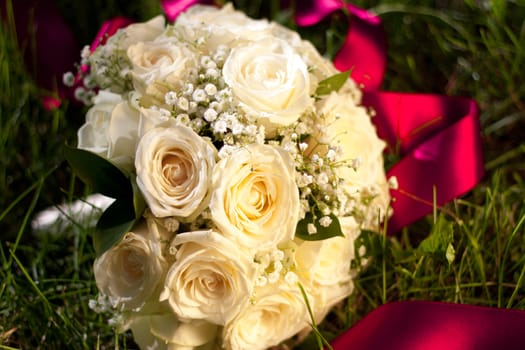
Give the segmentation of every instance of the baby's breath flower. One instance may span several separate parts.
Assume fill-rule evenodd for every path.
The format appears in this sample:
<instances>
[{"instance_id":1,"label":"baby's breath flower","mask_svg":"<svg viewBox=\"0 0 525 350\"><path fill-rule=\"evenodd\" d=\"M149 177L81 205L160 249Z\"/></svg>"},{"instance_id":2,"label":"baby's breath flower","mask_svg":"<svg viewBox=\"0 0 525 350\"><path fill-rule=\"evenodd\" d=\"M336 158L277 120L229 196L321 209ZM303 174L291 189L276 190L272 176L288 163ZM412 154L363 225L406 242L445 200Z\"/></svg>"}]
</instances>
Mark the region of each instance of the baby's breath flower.
<instances>
[{"instance_id":1,"label":"baby's breath flower","mask_svg":"<svg viewBox=\"0 0 525 350\"><path fill-rule=\"evenodd\" d=\"M389 189L390 188L396 190L400 187L399 186L398 181L396 176L391 176L388 180Z\"/></svg>"},{"instance_id":2,"label":"baby's breath flower","mask_svg":"<svg viewBox=\"0 0 525 350\"><path fill-rule=\"evenodd\" d=\"M212 122L216 120L218 115L217 111L211 108L208 108L204 113L204 119L209 122Z\"/></svg>"},{"instance_id":3,"label":"baby's breath flower","mask_svg":"<svg viewBox=\"0 0 525 350\"><path fill-rule=\"evenodd\" d=\"M222 134L226 132L227 132L227 124L225 120L221 119L219 120L217 120L213 125L213 129L214 133L217 133Z\"/></svg>"},{"instance_id":4,"label":"baby's breath flower","mask_svg":"<svg viewBox=\"0 0 525 350\"><path fill-rule=\"evenodd\" d=\"M244 125L239 122L233 122L233 125L231 126L232 134L235 135L239 135L243 133L244 129Z\"/></svg>"},{"instance_id":5,"label":"baby's breath flower","mask_svg":"<svg viewBox=\"0 0 525 350\"><path fill-rule=\"evenodd\" d=\"M201 65L205 68L209 68L213 69L217 67L216 63L210 58L212 57L206 56L202 56L200 61Z\"/></svg>"},{"instance_id":6,"label":"baby's breath flower","mask_svg":"<svg viewBox=\"0 0 525 350\"><path fill-rule=\"evenodd\" d=\"M190 118L188 114L184 113L177 115L175 119L177 123L177 124L184 125L189 125L190 121Z\"/></svg>"},{"instance_id":7,"label":"baby's breath flower","mask_svg":"<svg viewBox=\"0 0 525 350\"><path fill-rule=\"evenodd\" d=\"M304 143L300 143L299 145L299 149L302 151L304 151L308 148L308 144L303 142Z\"/></svg>"},{"instance_id":8,"label":"baby's breath flower","mask_svg":"<svg viewBox=\"0 0 525 350\"><path fill-rule=\"evenodd\" d=\"M220 77L220 73L219 70L213 68L209 68L206 70L205 77L205 78L212 79L217 79Z\"/></svg>"},{"instance_id":9,"label":"baby's breath flower","mask_svg":"<svg viewBox=\"0 0 525 350\"><path fill-rule=\"evenodd\" d=\"M361 157L358 157L352 160L352 164L351 167L355 170L357 170L360 166L362 162L362 161Z\"/></svg>"},{"instance_id":10,"label":"baby's breath flower","mask_svg":"<svg viewBox=\"0 0 525 350\"><path fill-rule=\"evenodd\" d=\"M279 279L280 275L280 271L275 271L268 274L268 282L271 284L276 283Z\"/></svg>"},{"instance_id":11,"label":"baby's breath flower","mask_svg":"<svg viewBox=\"0 0 525 350\"><path fill-rule=\"evenodd\" d=\"M214 85L210 83L208 83L204 88L204 90L208 96L212 96L216 94L217 92L217 87Z\"/></svg>"},{"instance_id":12,"label":"baby's breath flower","mask_svg":"<svg viewBox=\"0 0 525 350\"><path fill-rule=\"evenodd\" d=\"M172 91L169 91L165 96L165 101L167 105L172 106L176 104L177 102L177 96L176 92Z\"/></svg>"},{"instance_id":13,"label":"baby's breath flower","mask_svg":"<svg viewBox=\"0 0 525 350\"><path fill-rule=\"evenodd\" d=\"M63 78L63 84L69 87L71 87L74 85L75 81L75 77L73 73L68 71L69 72L64 73Z\"/></svg>"},{"instance_id":14,"label":"baby's breath flower","mask_svg":"<svg viewBox=\"0 0 525 350\"><path fill-rule=\"evenodd\" d=\"M184 86L182 91L183 95L184 95L188 96L192 94L194 90L194 85L191 83L186 83Z\"/></svg>"},{"instance_id":15,"label":"baby's breath flower","mask_svg":"<svg viewBox=\"0 0 525 350\"><path fill-rule=\"evenodd\" d=\"M323 227L327 227L331 225L332 221L332 219L328 216L324 216L319 220L319 224Z\"/></svg>"},{"instance_id":16,"label":"baby's breath flower","mask_svg":"<svg viewBox=\"0 0 525 350\"><path fill-rule=\"evenodd\" d=\"M201 88L197 88L193 93L192 95L192 99L196 102L202 102L206 101L207 96L206 92L202 89Z\"/></svg>"},{"instance_id":17,"label":"baby's breath flower","mask_svg":"<svg viewBox=\"0 0 525 350\"><path fill-rule=\"evenodd\" d=\"M284 279L287 284L291 285L295 285L297 282L298 281L298 277L296 273L292 271L288 271L285 275Z\"/></svg>"},{"instance_id":18,"label":"baby's breath flower","mask_svg":"<svg viewBox=\"0 0 525 350\"><path fill-rule=\"evenodd\" d=\"M336 158L336 153L334 149L329 149L329 150L326 155L326 157L330 162L334 162Z\"/></svg>"},{"instance_id":19,"label":"baby's breath flower","mask_svg":"<svg viewBox=\"0 0 525 350\"><path fill-rule=\"evenodd\" d=\"M268 282L268 281L267 277L261 275L256 278L255 283L256 286L264 287Z\"/></svg>"}]
</instances>

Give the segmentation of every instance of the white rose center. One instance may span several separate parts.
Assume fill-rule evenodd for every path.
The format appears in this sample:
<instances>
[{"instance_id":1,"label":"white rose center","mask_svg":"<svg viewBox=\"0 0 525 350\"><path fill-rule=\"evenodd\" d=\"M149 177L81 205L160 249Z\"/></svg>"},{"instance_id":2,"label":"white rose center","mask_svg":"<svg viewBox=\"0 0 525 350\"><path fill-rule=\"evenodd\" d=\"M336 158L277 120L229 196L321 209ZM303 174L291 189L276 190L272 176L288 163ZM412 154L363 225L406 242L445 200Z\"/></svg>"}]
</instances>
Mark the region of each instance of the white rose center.
<instances>
[{"instance_id":1,"label":"white rose center","mask_svg":"<svg viewBox=\"0 0 525 350\"><path fill-rule=\"evenodd\" d=\"M192 169L192 163L187 158L186 154L174 151L164 156L161 163L163 176L168 185L174 188L184 185L188 180L190 176Z\"/></svg>"},{"instance_id":2,"label":"white rose center","mask_svg":"<svg viewBox=\"0 0 525 350\"><path fill-rule=\"evenodd\" d=\"M139 282L143 279L144 275L144 265L143 258L135 251L131 249L124 249L121 253L123 271L126 281L131 282Z\"/></svg>"}]
</instances>

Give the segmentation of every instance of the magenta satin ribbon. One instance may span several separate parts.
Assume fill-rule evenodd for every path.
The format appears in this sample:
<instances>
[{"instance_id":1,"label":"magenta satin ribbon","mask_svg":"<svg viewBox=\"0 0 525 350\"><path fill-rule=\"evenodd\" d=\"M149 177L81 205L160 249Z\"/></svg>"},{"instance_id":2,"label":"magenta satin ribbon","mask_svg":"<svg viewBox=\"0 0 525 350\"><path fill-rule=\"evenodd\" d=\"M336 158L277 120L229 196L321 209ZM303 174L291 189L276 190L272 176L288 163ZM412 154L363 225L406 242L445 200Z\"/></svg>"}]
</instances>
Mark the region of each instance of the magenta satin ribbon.
<instances>
[{"instance_id":1,"label":"magenta satin ribbon","mask_svg":"<svg viewBox=\"0 0 525 350\"><path fill-rule=\"evenodd\" d=\"M497 350L501 349L510 350L525 349L525 312L511 309L503 309L437 302L415 301L395 302L379 306L342 335L331 343L334 350Z\"/></svg>"},{"instance_id":2,"label":"magenta satin ribbon","mask_svg":"<svg viewBox=\"0 0 525 350\"><path fill-rule=\"evenodd\" d=\"M401 156L400 160L387 172L387 176L395 176L399 184L398 190L391 190L393 214L388 223L388 233L394 233L432 211L434 200L439 207L467 192L479 182L484 172L477 103L467 98L422 94L411 94L388 92L369 92L364 94L363 104L373 107L377 113L374 122L377 127L379 136L388 142L389 148Z\"/></svg>"},{"instance_id":3,"label":"magenta satin ribbon","mask_svg":"<svg viewBox=\"0 0 525 350\"><path fill-rule=\"evenodd\" d=\"M52 0L12 0L16 33L19 45L23 50L25 65L43 90L42 103L46 109L54 109L60 105L60 99L71 97L69 89L62 84L62 75L67 71L73 69L73 63L79 59L79 47L73 34ZM6 0L0 0L0 12L4 21L7 19ZM32 33L34 33L34 47L32 43Z\"/></svg>"}]
</instances>

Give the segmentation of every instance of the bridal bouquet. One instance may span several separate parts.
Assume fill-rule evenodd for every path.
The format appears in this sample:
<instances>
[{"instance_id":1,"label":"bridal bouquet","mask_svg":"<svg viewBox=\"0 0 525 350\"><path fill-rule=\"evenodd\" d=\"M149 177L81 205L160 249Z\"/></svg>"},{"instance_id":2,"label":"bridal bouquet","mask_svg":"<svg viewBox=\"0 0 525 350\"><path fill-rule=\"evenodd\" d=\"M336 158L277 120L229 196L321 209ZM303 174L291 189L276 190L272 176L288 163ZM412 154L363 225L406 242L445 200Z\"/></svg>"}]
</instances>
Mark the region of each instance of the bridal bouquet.
<instances>
[{"instance_id":1,"label":"bridal bouquet","mask_svg":"<svg viewBox=\"0 0 525 350\"><path fill-rule=\"evenodd\" d=\"M346 72L341 73L296 33L274 22L251 19L228 4L222 8L197 5L180 15L173 24L166 24L161 16L120 29L92 52L87 47L82 54L84 87L77 89L77 96L90 106L85 123L78 131L78 148L66 147L65 156L75 171L93 190L115 199L99 219L93 238L97 256L93 269L100 296L90 304L94 310L113 312L111 320L119 331L131 330L137 344L144 349L262 349L275 346L320 322L333 306L352 293L356 265L351 263L360 252L354 243L362 229L376 230L388 214L389 184L385 176L382 154L384 143L377 137L369 111L360 105L361 92ZM67 74L64 79L72 83L73 74Z\"/></svg>"}]
</instances>

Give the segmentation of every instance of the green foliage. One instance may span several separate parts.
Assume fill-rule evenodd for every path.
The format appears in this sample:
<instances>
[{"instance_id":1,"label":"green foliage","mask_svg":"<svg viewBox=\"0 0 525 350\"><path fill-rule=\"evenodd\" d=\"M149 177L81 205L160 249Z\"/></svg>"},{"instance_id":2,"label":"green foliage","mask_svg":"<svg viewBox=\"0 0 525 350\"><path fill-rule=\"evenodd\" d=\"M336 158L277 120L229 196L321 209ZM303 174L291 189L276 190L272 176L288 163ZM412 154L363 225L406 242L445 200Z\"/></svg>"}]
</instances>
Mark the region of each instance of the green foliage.
<instances>
[{"instance_id":1,"label":"green foliage","mask_svg":"<svg viewBox=\"0 0 525 350\"><path fill-rule=\"evenodd\" d=\"M106 159L88 151L76 148L70 147L66 145L64 148L64 156L77 176L95 192L116 199L102 215L97 223L95 232L93 234L93 242L97 256L99 256L114 245L119 242L125 233L130 231L137 220L141 217L145 207L144 201L140 192L132 180L122 171Z\"/></svg>"},{"instance_id":2,"label":"green foliage","mask_svg":"<svg viewBox=\"0 0 525 350\"><path fill-rule=\"evenodd\" d=\"M405 2L388 0L372 1L360 0L356 5L376 11L382 18L388 42L388 60L383 90L424 92L475 97L480 107L487 175L481 184L469 194L438 210L435 216L428 217L406 228L397 236L391 237L364 231L356 242L358 257L353 264L364 265L355 282L355 293L331 313L316 330L330 340L382 303L400 300L435 300L486 306L525 309L525 106L524 102L525 32L525 4L521 1L445 1L417 0ZM63 232L33 233L30 226L31 218L41 209L85 194L85 187L61 161L63 143L74 144L76 131L83 120L84 111L77 107L65 105L55 112L47 112L40 106L38 88L22 64L22 52L13 34L12 24L8 21L0 27L0 191L0 265L0 347L20 349L87 349L134 348L128 334L115 336L104 315L93 313L87 302L97 294L91 267L96 254L92 247L93 228L75 222ZM57 0L57 4L74 30L80 43L88 43L104 20L115 15L126 15L138 20L144 20L159 12L158 1L89 1ZM344 38L349 19L343 13L316 26L298 30L331 58ZM278 10L277 1L236 1L236 6L258 17L271 16L281 23L292 25L292 12ZM301 345L300 349L315 349L318 343L313 335ZM453 261L450 246L455 252Z\"/></svg>"},{"instance_id":3,"label":"green foliage","mask_svg":"<svg viewBox=\"0 0 525 350\"><path fill-rule=\"evenodd\" d=\"M325 226L321 224L320 219L324 216L319 209L314 208L311 212L306 213L305 218L301 220L299 220L296 231L296 236L304 240L309 241L322 240L338 236L343 236L342 230L338 218L334 215L330 213L329 217L331 221L329 225ZM311 233L309 231L308 225L313 225L315 228L315 232Z\"/></svg>"},{"instance_id":4,"label":"green foliage","mask_svg":"<svg viewBox=\"0 0 525 350\"><path fill-rule=\"evenodd\" d=\"M445 219L444 216L440 215L436 223L432 226L432 230L429 235L422 241L418 247L418 249L422 254L435 255L444 258L450 265L454 260L454 255L455 251L453 247L453 233L454 223Z\"/></svg>"},{"instance_id":5,"label":"green foliage","mask_svg":"<svg viewBox=\"0 0 525 350\"><path fill-rule=\"evenodd\" d=\"M348 79L351 73L351 70L339 73L319 82L318 86L316 90L316 96L320 96L327 95L334 91L337 92L345 83Z\"/></svg>"}]
</instances>

